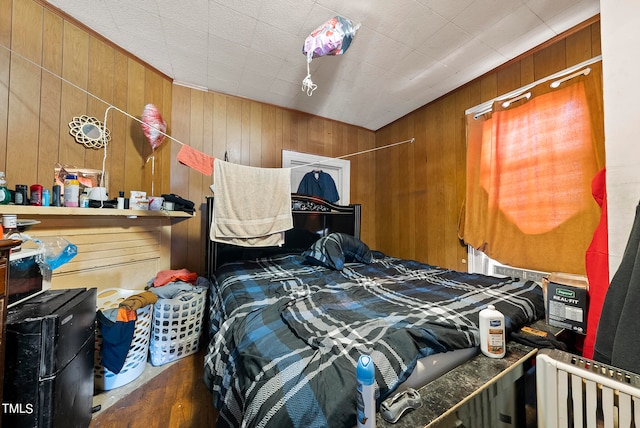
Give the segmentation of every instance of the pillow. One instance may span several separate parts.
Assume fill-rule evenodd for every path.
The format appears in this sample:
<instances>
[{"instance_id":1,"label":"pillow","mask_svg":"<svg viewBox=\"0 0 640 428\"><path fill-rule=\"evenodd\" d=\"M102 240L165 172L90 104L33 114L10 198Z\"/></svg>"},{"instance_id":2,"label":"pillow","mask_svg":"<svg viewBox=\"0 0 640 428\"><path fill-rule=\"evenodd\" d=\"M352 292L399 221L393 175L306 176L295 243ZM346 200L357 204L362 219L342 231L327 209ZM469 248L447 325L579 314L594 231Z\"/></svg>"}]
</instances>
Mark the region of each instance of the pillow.
<instances>
[{"instance_id":1,"label":"pillow","mask_svg":"<svg viewBox=\"0 0 640 428\"><path fill-rule=\"evenodd\" d=\"M325 266L332 269L343 270L345 262L354 262L371 263L372 259L372 254L368 246L358 239L350 235L342 233L333 233L321 238L302 254L309 262Z\"/></svg>"}]
</instances>

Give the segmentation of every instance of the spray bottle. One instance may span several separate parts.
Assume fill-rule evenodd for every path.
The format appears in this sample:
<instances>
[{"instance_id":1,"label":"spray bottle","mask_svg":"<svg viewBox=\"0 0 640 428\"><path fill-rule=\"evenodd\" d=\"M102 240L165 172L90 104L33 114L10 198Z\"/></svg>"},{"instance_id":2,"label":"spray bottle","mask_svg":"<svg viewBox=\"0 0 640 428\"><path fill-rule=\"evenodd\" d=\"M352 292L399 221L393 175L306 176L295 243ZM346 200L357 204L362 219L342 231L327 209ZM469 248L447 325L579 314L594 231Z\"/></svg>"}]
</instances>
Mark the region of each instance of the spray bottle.
<instances>
[{"instance_id":1,"label":"spray bottle","mask_svg":"<svg viewBox=\"0 0 640 428\"><path fill-rule=\"evenodd\" d=\"M504 315L500 312L492 305L488 305L488 307L480 311L479 315L480 343L480 347L483 354L492 358L501 358L505 356L506 350L506 345L505 326Z\"/></svg>"},{"instance_id":2,"label":"spray bottle","mask_svg":"<svg viewBox=\"0 0 640 428\"><path fill-rule=\"evenodd\" d=\"M357 428L375 428L376 411L375 404L375 369L373 359L368 355L361 355L359 359L356 371L357 385Z\"/></svg>"}]
</instances>

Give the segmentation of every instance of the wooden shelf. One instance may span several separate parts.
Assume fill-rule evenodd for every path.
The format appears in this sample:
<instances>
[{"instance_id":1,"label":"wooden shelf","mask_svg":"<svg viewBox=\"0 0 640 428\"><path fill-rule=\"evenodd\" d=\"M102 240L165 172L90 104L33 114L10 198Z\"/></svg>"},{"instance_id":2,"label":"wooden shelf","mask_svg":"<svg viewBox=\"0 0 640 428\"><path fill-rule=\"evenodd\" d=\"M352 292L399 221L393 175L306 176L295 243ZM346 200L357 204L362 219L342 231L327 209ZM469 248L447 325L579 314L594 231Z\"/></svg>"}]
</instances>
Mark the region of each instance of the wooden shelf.
<instances>
[{"instance_id":1,"label":"wooden shelf","mask_svg":"<svg viewBox=\"0 0 640 428\"><path fill-rule=\"evenodd\" d=\"M161 210L157 211L145 210L119 209L105 208L85 208L55 207L51 206L47 207L40 206L20 205L10 205L0 205L0 214L12 214L30 216L75 216L132 217L155 217L184 218L188 218L196 216L182 211L169 211Z\"/></svg>"}]
</instances>

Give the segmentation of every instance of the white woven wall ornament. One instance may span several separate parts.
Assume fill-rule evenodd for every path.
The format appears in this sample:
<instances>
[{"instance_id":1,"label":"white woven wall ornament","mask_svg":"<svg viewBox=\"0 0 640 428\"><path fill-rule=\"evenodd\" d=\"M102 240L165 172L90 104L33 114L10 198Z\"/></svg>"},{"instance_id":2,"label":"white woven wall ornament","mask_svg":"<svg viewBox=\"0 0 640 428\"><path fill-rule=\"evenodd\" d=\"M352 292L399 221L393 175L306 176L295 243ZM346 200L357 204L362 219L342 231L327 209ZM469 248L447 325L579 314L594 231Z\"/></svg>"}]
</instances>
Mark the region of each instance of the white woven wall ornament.
<instances>
[{"instance_id":1,"label":"white woven wall ornament","mask_svg":"<svg viewBox=\"0 0 640 428\"><path fill-rule=\"evenodd\" d=\"M106 146L110 140L110 133L109 129L105 127L101 121L94 117L83 115L75 118L69 123L70 133L75 139L77 143L82 144L87 148L99 149Z\"/></svg>"}]
</instances>

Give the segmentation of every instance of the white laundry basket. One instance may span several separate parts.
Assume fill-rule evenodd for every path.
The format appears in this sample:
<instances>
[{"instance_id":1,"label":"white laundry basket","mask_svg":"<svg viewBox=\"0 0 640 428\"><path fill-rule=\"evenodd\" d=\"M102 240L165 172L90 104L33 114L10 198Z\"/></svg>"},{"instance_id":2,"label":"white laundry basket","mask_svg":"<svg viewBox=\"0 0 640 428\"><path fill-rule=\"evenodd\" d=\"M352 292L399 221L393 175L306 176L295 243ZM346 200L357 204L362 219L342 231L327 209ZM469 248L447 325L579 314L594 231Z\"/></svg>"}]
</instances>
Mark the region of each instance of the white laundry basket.
<instances>
[{"instance_id":1,"label":"white laundry basket","mask_svg":"<svg viewBox=\"0 0 640 428\"><path fill-rule=\"evenodd\" d=\"M194 353L198 351L200 336L202 329L205 304L207 292L190 292L173 299L160 299L153 305L153 318L151 332L150 349L151 363L156 366L165 364Z\"/></svg>"},{"instance_id":2,"label":"white laundry basket","mask_svg":"<svg viewBox=\"0 0 640 428\"><path fill-rule=\"evenodd\" d=\"M134 380L142 374L146 366L149 347L152 316L152 308L150 304L136 311L135 327L132 342L123 366L120 372L116 374L103 366L100 351L103 339L99 325L96 326L96 334L94 360L94 385L96 389L107 391L124 385ZM107 289L99 292L97 296L97 307L102 311L118 307L119 303L131 296L141 292L141 290Z\"/></svg>"}]
</instances>

